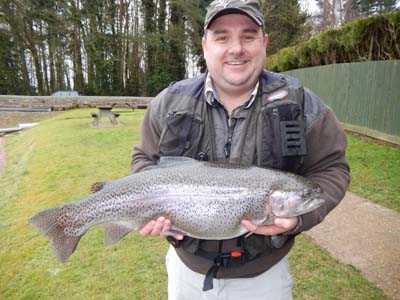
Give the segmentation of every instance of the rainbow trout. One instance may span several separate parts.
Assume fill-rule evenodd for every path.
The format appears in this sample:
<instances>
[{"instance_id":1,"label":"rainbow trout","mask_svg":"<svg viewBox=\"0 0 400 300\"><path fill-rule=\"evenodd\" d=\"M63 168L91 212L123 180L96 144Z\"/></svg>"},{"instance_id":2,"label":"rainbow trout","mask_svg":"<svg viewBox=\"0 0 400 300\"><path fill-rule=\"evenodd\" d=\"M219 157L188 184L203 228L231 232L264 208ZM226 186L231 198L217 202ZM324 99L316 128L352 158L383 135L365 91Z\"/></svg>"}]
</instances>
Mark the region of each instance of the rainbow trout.
<instances>
[{"instance_id":1,"label":"rainbow trout","mask_svg":"<svg viewBox=\"0 0 400 300\"><path fill-rule=\"evenodd\" d=\"M289 217L301 215L319 207L325 201L318 198L321 192L319 187L303 177L280 171L252 166L245 167L237 165L201 162L189 158L175 157L163 157L157 165L144 171L97 185L99 190L78 201L42 211L30 218L28 222L51 240L54 254L61 262L65 262L75 250L80 239L90 227L106 222L106 243L111 246L130 232L138 229L147 222L159 216L170 218L175 227L170 234L179 232L192 237L203 239L227 239L237 237L247 232L240 222L244 217L257 224L269 224L274 217Z\"/></svg>"}]
</instances>

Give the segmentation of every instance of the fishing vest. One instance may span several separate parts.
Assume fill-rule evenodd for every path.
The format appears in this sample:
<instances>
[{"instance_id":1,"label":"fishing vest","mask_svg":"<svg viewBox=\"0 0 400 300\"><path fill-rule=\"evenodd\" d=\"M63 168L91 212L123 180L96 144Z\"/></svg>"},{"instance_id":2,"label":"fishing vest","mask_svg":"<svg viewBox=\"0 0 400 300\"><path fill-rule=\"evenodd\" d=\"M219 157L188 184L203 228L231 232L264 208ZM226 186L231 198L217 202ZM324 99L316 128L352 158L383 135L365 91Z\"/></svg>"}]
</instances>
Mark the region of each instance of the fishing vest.
<instances>
[{"instance_id":1,"label":"fishing vest","mask_svg":"<svg viewBox=\"0 0 400 300\"><path fill-rule=\"evenodd\" d=\"M301 83L296 79L270 72L264 71L260 77L259 89L255 100L251 107L252 111L250 122L257 122L256 143L256 152L251 163L258 166L278 169L297 173L306 152L305 139L304 89ZM167 90L163 97L167 97L167 114L164 127L161 134L159 148L161 156L184 156L206 161L215 161L215 140L211 115L212 106L205 99L204 90L205 74L184 84L180 83L172 84ZM203 291L213 288L212 280L216 275L220 267L231 267L257 259L270 247L280 248L286 243L293 243L293 236L278 236L268 237L255 234L246 238L242 236L237 238L237 247L234 251L222 252L222 241L213 241L218 243L218 251L208 252L202 250L202 244L209 241L186 237L180 242L169 236L168 240L173 246L189 253L209 259L214 262L205 277Z\"/></svg>"},{"instance_id":2,"label":"fishing vest","mask_svg":"<svg viewBox=\"0 0 400 300\"><path fill-rule=\"evenodd\" d=\"M305 142L304 93L303 87L298 80L270 72L263 72L260 83L256 101L252 105L253 117L249 122L257 122L256 143L256 153L251 164L259 166L273 168L293 172L297 171L306 152ZM175 86L173 83L169 88L165 97L168 97L168 109L164 128L160 136L159 150L161 156L185 156L200 160L216 161L213 123L210 110L214 108L205 101L204 86L205 74L188 84Z\"/></svg>"}]
</instances>

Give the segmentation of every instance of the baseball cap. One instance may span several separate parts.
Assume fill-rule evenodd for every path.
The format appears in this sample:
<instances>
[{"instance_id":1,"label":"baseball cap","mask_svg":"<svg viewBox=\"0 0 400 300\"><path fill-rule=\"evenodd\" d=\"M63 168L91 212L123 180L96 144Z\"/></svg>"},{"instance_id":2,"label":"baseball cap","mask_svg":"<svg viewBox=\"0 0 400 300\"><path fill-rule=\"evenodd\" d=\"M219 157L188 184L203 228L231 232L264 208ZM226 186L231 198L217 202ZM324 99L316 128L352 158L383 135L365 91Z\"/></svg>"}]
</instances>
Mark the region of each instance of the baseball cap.
<instances>
[{"instance_id":1,"label":"baseball cap","mask_svg":"<svg viewBox=\"0 0 400 300\"><path fill-rule=\"evenodd\" d=\"M264 16L260 4L258 0L213 0L208 7L204 23L204 30L208 29L212 22L218 17L224 15L233 13L237 13L244 14L251 18L255 23L261 27L264 27Z\"/></svg>"}]
</instances>

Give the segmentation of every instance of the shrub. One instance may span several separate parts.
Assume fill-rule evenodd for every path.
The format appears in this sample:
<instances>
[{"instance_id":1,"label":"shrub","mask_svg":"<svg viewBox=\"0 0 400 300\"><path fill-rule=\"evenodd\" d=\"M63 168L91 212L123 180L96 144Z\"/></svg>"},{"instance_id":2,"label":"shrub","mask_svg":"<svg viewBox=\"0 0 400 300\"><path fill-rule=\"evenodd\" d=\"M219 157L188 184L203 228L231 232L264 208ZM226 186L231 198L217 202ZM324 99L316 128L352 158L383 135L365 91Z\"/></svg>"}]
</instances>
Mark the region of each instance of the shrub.
<instances>
[{"instance_id":1,"label":"shrub","mask_svg":"<svg viewBox=\"0 0 400 300\"><path fill-rule=\"evenodd\" d=\"M379 60L391 60L400 58L400 11L392 11L392 12L365 18L360 18L346 24L340 29L332 29L321 33L309 40L290 47L284 48L274 55L267 57L267 68L272 71L282 72L288 70L329 64Z\"/></svg>"}]
</instances>

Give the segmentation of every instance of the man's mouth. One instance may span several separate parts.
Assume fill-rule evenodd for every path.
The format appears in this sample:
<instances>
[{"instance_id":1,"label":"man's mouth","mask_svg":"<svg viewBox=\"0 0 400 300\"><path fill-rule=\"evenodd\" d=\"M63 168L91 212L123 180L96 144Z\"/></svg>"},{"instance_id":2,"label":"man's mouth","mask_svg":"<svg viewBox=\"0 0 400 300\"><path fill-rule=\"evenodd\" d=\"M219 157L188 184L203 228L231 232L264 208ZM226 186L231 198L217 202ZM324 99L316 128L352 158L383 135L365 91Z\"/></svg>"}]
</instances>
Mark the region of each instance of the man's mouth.
<instances>
[{"instance_id":1,"label":"man's mouth","mask_svg":"<svg viewBox=\"0 0 400 300\"><path fill-rule=\"evenodd\" d=\"M229 65L240 65L245 64L245 61L230 61L226 63Z\"/></svg>"}]
</instances>

